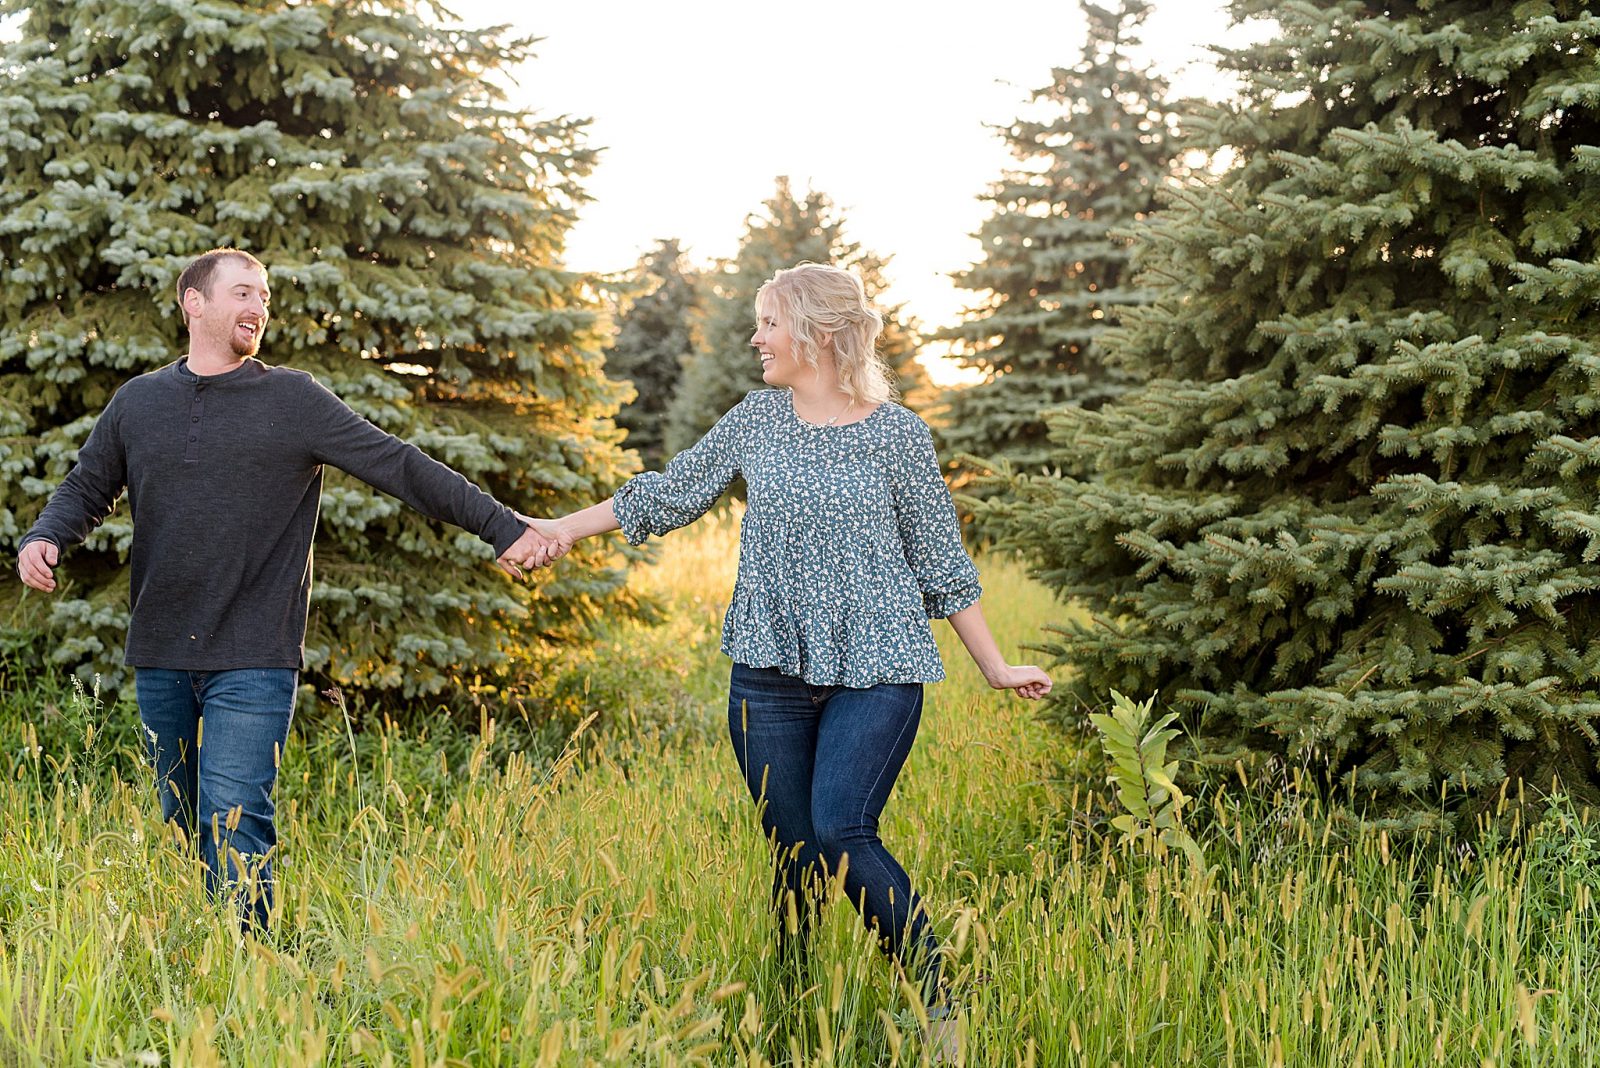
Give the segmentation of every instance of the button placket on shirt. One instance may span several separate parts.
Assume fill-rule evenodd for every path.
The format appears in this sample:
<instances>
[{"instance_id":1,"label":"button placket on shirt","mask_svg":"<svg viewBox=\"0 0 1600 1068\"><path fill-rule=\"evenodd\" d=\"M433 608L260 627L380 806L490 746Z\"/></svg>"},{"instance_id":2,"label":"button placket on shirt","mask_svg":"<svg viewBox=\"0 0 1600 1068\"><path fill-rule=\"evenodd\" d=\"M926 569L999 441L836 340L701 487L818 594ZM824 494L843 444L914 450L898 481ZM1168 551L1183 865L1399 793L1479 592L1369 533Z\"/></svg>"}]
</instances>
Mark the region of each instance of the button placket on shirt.
<instances>
[{"instance_id":1,"label":"button placket on shirt","mask_svg":"<svg viewBox=\"0 0 1600 1068\"><path fill-rule=\"evenodd\" d=\"M194 388L191 404L191 417L187 432L187 440L184 456L184 462L197 462L199 458L199 438L202 425L205 387L203 383L198 383Z\"/></svg>"}]
</instances>

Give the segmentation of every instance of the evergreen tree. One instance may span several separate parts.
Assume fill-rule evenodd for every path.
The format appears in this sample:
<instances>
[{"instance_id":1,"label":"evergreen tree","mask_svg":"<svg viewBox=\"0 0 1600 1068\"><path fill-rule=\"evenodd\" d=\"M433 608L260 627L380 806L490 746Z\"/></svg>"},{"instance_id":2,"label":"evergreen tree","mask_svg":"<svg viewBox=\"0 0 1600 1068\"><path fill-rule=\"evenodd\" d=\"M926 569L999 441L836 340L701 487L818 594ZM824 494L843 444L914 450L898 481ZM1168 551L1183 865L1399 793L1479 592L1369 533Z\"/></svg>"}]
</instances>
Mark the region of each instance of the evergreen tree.
<instances>
[{"instance_id":1,"label":"evergreen tree","mask_svg":"<svg viewBox=\"0 0 1600 1068\"><path fill-rule=\"evenodd\" d=\"M97 415L123 380L174 360L188 344L172 291L179 269L199 251L230 244L255 252L268 264L275 299L262 357L310 371L364 416L448 463L507 503L538 515L606 495L626 463L612 419L621 387L605 380L581 279L556 267L592 158L579 123L506 108L492 76L530 57L530 43L430 21L411 0L199 2L3 2L0 12L25 12L18 40L0 47L8 88L0 103L0 533L13 547L70 466ZM531 597L488 565L492 551L469 534L431 522L345 475L329 472L323 496L307 668L344 687L430 695L504 668L514 653L569 634L619 582L615 570L570 568ZM131 523L125 505L69 559L34 655L120 679ZM17 603L20 583L0 588L0 614Z\"/></svg>"},{"instance_id":2,"label":"evergreen tree","mask_svg":"<svg viewBox=\"0 0 1600 1068\"><path fill-rule=\"evenodd\" d=\"M985 196L995 211L977 234L984 258L956 277L959 286L983 295L966 320L938 335L955 343L963 365L983 373L982 383L948 393L950 408L941 436L947 451L1003 459L1022 468L1038 468L1048 456L1043 410L1070 404L1095 409L1130 386L1133 370L1104 364L1096 341L1121 309L1148 299L1128 275L1128 248L1113 232L1146 217L1156 207L1156 192L1173 171L1178 147L1164 81L1128 58L1138 29L1152 6L1147 0L1123 0L1115 10L1079 0L1088 22L1087 39L1078 65L1053 69L1051 82L1030 94L1037 119L1020 119L1001 131L1018 163Z\"/></svg>"},{"instance_id":3,"label":"evergreen tree","mask_svg":"<svg viewBox=\"0 0 1600 1068\"><path fill-rule=\"evenodd\" d=\"M637 395L618 412L617 423L628 431L627 445L637 451L646 468L659 468L663 461L666 409L675 392L683 369L695 350L698 310L697 279L688 271L678 241L664 239L655 250L642 257L630 280L631 295L620 315L616 339L605 352L607 372L614 378L631 381Z\"/></svg>"},{"instance_id":4,"label":"evergreen tree","mask_svg":"<svg viewBox=\"0 0 1600 1068\"><path fill-rule=\"evenodd\" d=\"M774 196L764 203L762 213L749 216L746 233L736 255L708 276L706 288L706 321L703 348L690 360L668 412L667 451L670 456L694 443L751 389L764 388L758 359L749 342L755 323L754 300L758 288L778 270L805 261L829 263L856 271L861 277L869 300L876 301L888 283L883 275L887 261L846 238L844 220L826 195L814 190L797 199L786 178L778 178ZM926 375L916 361L917 345L912 325L905 320L901 306L879 307L885 322L877 350L896 378L898 387L909 404L915 406L926 389Z\"/></svg>"},{"instance_id":5,"label":"evergreen tree","mask_svg":"<svg viewBox=\"0 0 1600 1068\"><path fill-rule=\"evenodd\" d=\"M1056 652L1076 668L1068 693L1087 704L1156 690L1189 713L1205 759L1227 762L1250 752L1325 767L1415 814L1437 804L1442 782L1486 796L1510 775L1547 787L1553 773L1593 795L1600 695L1600 520L1595 499L1600 458L1600 327L1588 312L1600 292L1600 124L1596 115L1599 23L1578 0L1510 4L1472 0L1382 6L1338 0L1236 0L1234 16L1272 15L1278 38L1227 57L1247 85L1240 103L1217 109L1201 127L1212 147L1234 146L1238 164L1215 181L1191 183L1139 236L1137 262L1159 295L1105 340L1118 362L1150 370L1152 382L1098 413L1068 409L1052 419L1054 454L1066 477L1015 479L1016 501L994 501L989 514L1041 562L1044 578L1091 609L1094 621L1064 626Z\"/></svg>"}]
</instances>

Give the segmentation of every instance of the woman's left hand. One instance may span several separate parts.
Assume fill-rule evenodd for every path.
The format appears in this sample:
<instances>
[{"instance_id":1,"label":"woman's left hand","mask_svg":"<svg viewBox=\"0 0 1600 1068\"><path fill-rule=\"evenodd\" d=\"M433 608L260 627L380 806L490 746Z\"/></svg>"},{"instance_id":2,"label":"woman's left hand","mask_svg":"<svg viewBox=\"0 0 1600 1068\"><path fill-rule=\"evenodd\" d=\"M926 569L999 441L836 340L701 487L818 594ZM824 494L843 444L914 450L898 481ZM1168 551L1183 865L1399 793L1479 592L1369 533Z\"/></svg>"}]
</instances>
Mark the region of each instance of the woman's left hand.
<instances>
[{"instance_id":1,"label":"woman's left hand","mask_svg":"<svg viewBox=\"0 0 1600 1068\"><path fill-rule=\"evenodd\" d=\"M1012 689L1021 697L1028 699L1039 699L1050 693L1053 683L1049 676L1041 669L1033 665L1011 665L1007 664L990 675L988 679L990 685L996 689Z\"/></svg>"}]
</instances>

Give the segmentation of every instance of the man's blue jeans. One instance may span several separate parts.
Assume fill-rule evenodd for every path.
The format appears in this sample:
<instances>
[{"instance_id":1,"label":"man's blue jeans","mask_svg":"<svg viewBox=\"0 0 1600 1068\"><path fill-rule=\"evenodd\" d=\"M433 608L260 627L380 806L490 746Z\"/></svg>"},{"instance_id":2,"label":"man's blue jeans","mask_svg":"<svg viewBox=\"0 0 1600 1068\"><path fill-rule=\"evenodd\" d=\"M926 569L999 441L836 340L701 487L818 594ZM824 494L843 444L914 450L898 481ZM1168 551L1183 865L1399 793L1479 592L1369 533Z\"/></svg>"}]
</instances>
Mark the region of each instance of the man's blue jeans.
<instances>
[{"instance_id":1,"label":"man's blue jeans","mask_svg":"<svg viewBox=\"0 0 1600 1068\"><path fill-rule=\"evenodd\" d=\"M813 685L773 669L734 664L730 683L729 724L736 755L751 794L761 807L762 826L776 848L775 897L780 913L780 939L786 935L789 903L796 909L801 946L819 881L844 867L844 890L886 953L920 980L924 998L932 1005L942 999L939 944L906 872L878 836L879 817L912 746L920 720L923 696L921 684L882 684L862 689Z\"/></svg>"},{"instance_id":2,"label":"man's blue jeans","mask_svg":"<svg viewBox=\"0 0 1600 1068\"><path fill-rule=\"evenodd\" d=\"M140 668L136 670L137 700L165 820L177 824L197 847L207 869L207 885L214 894L226 893L235 898L245 922L265 931L273 900L272 855L277 844L273 791L294 708L298 672L288 669L247 669L216 671L187 671Z\"/></svg>"}]
</instances>

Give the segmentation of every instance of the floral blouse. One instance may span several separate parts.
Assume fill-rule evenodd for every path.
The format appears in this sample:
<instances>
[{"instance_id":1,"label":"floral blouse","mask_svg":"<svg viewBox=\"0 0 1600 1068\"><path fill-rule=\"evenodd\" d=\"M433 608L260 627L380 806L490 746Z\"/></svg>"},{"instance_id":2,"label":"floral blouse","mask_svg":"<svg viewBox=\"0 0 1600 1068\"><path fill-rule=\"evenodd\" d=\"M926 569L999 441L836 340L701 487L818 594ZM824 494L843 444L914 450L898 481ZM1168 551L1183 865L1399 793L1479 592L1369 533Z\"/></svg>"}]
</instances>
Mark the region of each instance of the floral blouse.
<instances>
[{"instance_id":1,"label":"floral blouse","mask_svg":"<svg viewBox=\"0 0 1600 1068\"><path fill-rule=\"evenodd\" d=\"M628 481L614 496L613 509L624 534L632 545L686 525L704 514L739 474L749 487L736 585L724 623L722 651L748 667L772 667L812 684L854 687L941 680L944 674L928 620L948 616L976 603L982 593L976 568L962 545L956 513L940 472L929 429L918 416L896 403L884 403L862 421L833 427L808 424L796 415L787 389L752 391L693 446L672 459L662 472L645 472Z\"/></svg>"}]
</instances>

